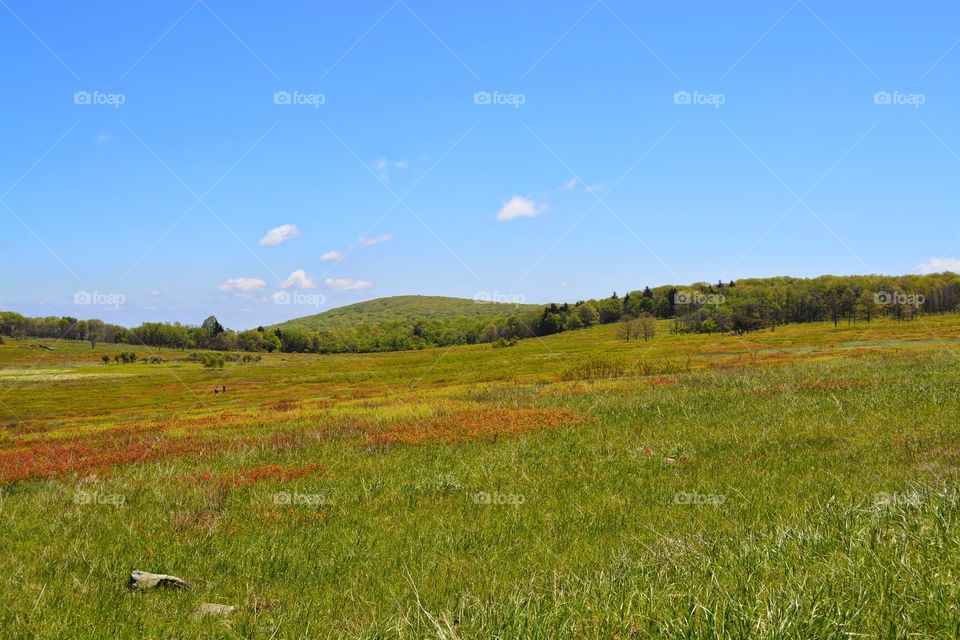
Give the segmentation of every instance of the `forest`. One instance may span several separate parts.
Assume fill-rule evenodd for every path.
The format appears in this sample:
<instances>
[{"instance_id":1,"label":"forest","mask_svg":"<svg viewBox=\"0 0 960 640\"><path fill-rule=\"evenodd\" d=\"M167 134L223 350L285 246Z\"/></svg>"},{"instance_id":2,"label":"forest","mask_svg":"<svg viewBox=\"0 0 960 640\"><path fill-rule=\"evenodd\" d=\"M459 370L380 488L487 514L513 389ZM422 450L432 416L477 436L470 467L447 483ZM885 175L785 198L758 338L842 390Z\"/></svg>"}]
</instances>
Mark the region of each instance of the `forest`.
<instances>
[{"instance_id":1,"label":"forest","mask_svg":"<svg viewBox=\"0 0 960 640\"><path fill-rule=\"evenodd\" d=\"M829 321L833 323L869 322L880 315L908 322L918 315L956 312L960 306L960 275L948 272L940 274L897 276L825 276L809 279L786 277L744 279L713 284L702 282L686 286L667 285L570 303L529 306L495 317L434 318L426 307L411 317L325 330L311 331L261 327L239 331L226 328L212 315L198 325L151 322L128 328L94 319L82 320L68 316L32 318L13 312L0 312L0 334L14 338L53 338L102 343L122 343L172 349L207 349L223 351L337 353L415 350L435 346L482 343L509 346L517 340L645 317L672 320L671 333L743 333L796 323Z\"/></svg>"}]
</instances>

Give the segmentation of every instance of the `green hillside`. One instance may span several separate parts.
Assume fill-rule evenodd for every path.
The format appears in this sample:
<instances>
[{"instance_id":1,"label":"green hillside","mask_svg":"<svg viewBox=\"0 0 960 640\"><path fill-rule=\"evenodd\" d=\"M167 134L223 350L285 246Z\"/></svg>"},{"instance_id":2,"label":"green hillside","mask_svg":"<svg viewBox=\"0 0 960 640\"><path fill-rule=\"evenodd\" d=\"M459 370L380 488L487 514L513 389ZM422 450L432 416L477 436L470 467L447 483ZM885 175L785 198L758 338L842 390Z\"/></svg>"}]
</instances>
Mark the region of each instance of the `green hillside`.
<instances>
[{"instance_id":1,"label":"green hillside","mask_svg":"<svg viewBox=\"0 0 960 640\"><path fill-rule=\"evenodd\" d=\"M453 319L470 320L491 319L520 314L526 311L539 309L541 305L492 303L452 297L411 295L380 298L340 307L318 314L294 319L272 326L283 330L307 332L325 330L333 330L366 325L377 325L393 321L428 320L449 320Z\"/></svg>"}]
</instances>

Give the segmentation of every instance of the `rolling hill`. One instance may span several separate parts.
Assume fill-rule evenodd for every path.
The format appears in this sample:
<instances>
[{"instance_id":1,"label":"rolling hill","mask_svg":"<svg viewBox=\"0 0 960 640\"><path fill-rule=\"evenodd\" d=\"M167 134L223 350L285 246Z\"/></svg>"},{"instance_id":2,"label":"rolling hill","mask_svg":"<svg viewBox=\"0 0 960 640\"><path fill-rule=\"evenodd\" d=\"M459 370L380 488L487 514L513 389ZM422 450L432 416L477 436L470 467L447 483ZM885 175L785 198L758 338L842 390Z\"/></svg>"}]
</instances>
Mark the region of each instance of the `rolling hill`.
<instances>
[{"instance_id":1,"label":"rolling hill","mask_svg":"<svg viewBox=\"0 0 960 640\"><path fill-rule=\"evenodd\" d=\"M540 309L542 305L483 302L455 297L410 295L380 298L340 307L318 314L293 319L271 326L282 330L310 332L324 330L333 330L366 325L377 325L392 321L475 319L491 319L520 314L526 311Z\"/></svg>"}]
</instances>

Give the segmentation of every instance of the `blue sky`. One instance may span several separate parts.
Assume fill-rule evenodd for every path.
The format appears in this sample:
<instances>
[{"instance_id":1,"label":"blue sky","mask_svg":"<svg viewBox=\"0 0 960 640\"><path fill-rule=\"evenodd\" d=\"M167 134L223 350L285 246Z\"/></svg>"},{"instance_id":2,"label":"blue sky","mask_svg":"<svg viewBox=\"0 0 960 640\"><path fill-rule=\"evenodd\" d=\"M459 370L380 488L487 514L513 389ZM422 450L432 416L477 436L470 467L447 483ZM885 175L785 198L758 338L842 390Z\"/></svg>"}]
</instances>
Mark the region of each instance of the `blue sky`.
<instances>
[{"instance_id":1,"label":"blue sky","mask_svg":"<svg viewBox=\"0 0 960 640\"><path fill-rule=\"evenodd\" d=\"M957 176L960 171L960 5L945 2L839 3L812 0L723 3L598 0L547 2L390 0L350 3L233 3L216 0L149 2L54 3L1 0L0 9L4 98L0 131L1 307L33 315L96 317L123 324L166 319L198 324L210 312L235 329L252 327L375 297L404 294L501 297L536 302L574 300L650 285L773 275L908 273L960 267Z\"/></svg>"}]
</instances>

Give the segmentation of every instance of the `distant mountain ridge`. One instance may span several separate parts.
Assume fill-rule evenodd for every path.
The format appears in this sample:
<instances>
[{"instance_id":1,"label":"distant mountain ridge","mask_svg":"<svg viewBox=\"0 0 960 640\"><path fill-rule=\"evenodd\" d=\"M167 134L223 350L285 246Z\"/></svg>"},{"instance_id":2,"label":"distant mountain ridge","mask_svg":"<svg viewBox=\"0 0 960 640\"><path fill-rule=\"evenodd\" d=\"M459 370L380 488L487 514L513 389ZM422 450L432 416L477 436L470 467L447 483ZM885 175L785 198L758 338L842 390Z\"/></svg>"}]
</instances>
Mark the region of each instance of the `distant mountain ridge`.
<instances>
[{"instance_id":1,"label":"distant mountain ridge","mask_svg":"<svg viewBox=\"0 0 960 640\"><path fill-rule=\"evenodd\" d=\"M377 325L393 321L438 320L461 319L471 320L482 319L492 319L522 314L528 311L541 309L544 305L503 303L442 296L406 295L379 298L332 309L321 313L289 320L269 327L289 331L311 332L325 330L334 330L367 325Z\"/></svg>"}]
</instances>

